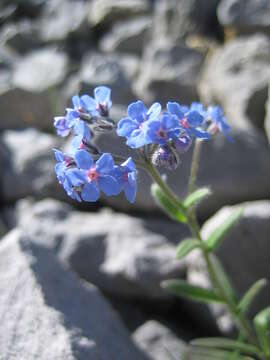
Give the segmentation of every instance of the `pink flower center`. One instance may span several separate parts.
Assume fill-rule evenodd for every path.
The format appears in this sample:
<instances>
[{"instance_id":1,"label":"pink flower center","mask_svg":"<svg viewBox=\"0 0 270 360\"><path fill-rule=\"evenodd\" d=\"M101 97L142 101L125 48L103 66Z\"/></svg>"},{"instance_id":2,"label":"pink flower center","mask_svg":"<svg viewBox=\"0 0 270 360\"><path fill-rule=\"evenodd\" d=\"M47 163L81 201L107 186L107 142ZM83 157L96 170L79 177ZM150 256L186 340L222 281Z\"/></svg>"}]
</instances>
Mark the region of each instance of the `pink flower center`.
<instances>
[{"instance_id":1,"label":"pink flower center","mask_svg":"<svg viewBox=\"0 0 270 360\"><path fill-rule=\"evenodd\" d=\"M165 139L163 138L167 138L167 134L164 130L160 129L159 129L157 134L158 134L159 137Z\"/></svg>"},{"instance_id":2,"label":"pink flower center","mask_svg":"<svg viewBox=\"0 0 270 360\"><path fill-rule=\"evenodd\" d=\"M191 126L189 124L187 118L183 118L185 119L180 120L180 125L187 129Z\"/></svg>"},{"instance_id":3,"label":"pink flower center","mask_svg":"<svg viewBox=\"0 0 270 360\"><path fill-rule=\"evenodd\" d=\"M96 181L98 178L99 174L97 172L95 167L92 167L88 172L87 174L89 181Z\"/></svg>"}]
</instances>

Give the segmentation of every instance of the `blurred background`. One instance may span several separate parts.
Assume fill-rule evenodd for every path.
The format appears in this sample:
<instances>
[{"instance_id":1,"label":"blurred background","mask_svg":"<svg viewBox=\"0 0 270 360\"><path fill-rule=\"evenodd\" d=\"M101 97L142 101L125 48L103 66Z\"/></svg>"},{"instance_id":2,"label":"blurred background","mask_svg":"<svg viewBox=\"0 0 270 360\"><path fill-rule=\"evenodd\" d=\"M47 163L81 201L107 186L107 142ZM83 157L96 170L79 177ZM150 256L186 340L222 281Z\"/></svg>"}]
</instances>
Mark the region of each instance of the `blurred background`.
<instances>
[{"instance_id":1,"label":"blurred background","mask_svg":"<svg viewBox=\"0 0 270 360\"><path fill-rule=\"evenodd\" d=\"M235 204L246 203L243 220L219 252L241 295L257 278L270 277L270 155L269 147L270 127L270 0L27 0L0 0L0 233L4 238L3 243L10 246L8 253L0 248L0 264L5 257L5 268L0 267L0 292L6 292L5 274L15 266L19 273L12 279L20 288L22 268L15 262L29 252L36 258L37 268L30 267L37 279L43 279L44 272L36 273L49 253L62 265L67 266L81 278L95 285L105 297L125 325L128 337L132 336L142 359L178 359L186 341L194 337L232 331L231 322L223 308L206 308L171 297L159 285L162 280L175 277L188 278L201 284L209 283L198 254L182 262L175 261L175 249L179 241L189 235L185 227L174 223L162 216L150 195L150 180L144 172L138 174L138 192L135 204L131 206L123 197L105 198L95 204L78 204L68 198L55 178L53 148L68 148L69 140L57 138L53 126L53 116L62 115L74 94L91 94L97 85L108 85L112 90L112 117L117 121L123 117L130 102L141 99L148 105L157 100L164 106L168 100L187 104L200 100L206 105L215 104L221 105L231 126L234 139L232 145L220 135L203 145L197 186L209 185L214 193L199 207L199 219L202 224L219 209L226 206L205 228L206 234ZM186 195L191 152L183 156L181 165L175 172L167 173L168 182L179 195ZM112 134L98 134L93 141L103 150L127 157L128 151L123 141ZM25 311L25 303L15 317L23 329L27 328L21 340L22 348L28 351L27 331L40 340L29 324L37 319L31 312L24 318L19 315ZM57 308L69 321L69 331L75 325L87 339L95 340L74 317L70 320L71 302ZM0 300L0 313L13 312L14 293L8 295L9 302ZM252 311L270 303L270 290L266 289ZM84 347L77 344L75 359L90 358ZM46 300L50 278L46 278L44 286L39 283L32 286L41 287ZM103 359L133 359L131 355L116 356L111 353ZM38 352L40 359L50 359L42 345ZM3 343L12 343L12 334L7 331ZM122 353L135 351L128 341ZM19 359L23 358L15 343L11 345ZM8 355L8 347L4 347L4 359L17 358ZM27 244L14 252L14 243ZM125 342L114 334L114 344ZM88 305L83 303L80 312L87 313ZM74 349L74 337L70 335L69 345ZM109 317L100 321L109 324L113 320ZM32 301L33 292L29 290L29 305ZM46 306L55 308L53 301ZM29 354L24 359L33 359Z\"/></svg>"}]
</instances>

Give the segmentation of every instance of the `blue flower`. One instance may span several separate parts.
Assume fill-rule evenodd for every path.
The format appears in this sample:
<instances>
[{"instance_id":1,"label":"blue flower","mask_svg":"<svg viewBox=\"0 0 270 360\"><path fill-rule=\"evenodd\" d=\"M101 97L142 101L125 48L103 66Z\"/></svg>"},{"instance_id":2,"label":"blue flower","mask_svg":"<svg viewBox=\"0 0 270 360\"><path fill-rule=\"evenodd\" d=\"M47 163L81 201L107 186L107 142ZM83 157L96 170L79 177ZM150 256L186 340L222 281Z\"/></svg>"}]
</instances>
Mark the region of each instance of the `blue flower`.
<instances>
[{"instance_id":1,"label":"blue flower","mask_svg":"<svg viewBox=\"0 0 270 360\"><path fill-rule=\"evenodd\" d=\"M193 137L200 138L209 139L210 137L209 133L208 132L197 129L197 128L202 126L204 121L204 117L196 110L190 110L186 111L186 107L181 107L178 103L174 102L168 102L167 104L167 108L169 113L176 116L179 122L179 127L190 136L195 136Z\"/></svg>"},{"instance_id":2,"label":"blue flower","mask_svg":"<svg viewBox=\"0 0 270 360\"><path fill-rule=\"evenodd\" d=\"M75 161L78 169L73 169L69 176L73 185L77 185L78 184L82 185L81 198L85 201L93 202L98 200L100 196L100 190L104 192L108 196L116 195L120 193L121 189L120 185L113 175L112 175L114 167L114 162L112 157L109 153L105 153L100 157L98 161L94 162L90 154L85 150L78 150L75 154Z\"/></svg>"},{"instance_id":3,"label":"blue flower","mask_svg":"<svg viewBox=\"0 0 270 360\"><path fill-rule=\"evenodd\" d=\"M117 133L119 136L123 136L127 138L126 144L132 148L138 148L150 143L151 143L151 139L148 138L146 134L147 126L144 125L149 121L155 119L159 116L161 109L161 105L158 103L154 103L148 110L142 101L136 101L138 102L131 103L128 107L128 117L120 120L117 127Z\"/></svg>"},{"instance_id":4,"label":"blue flower","mask_svg":"<svg viewBox=\"0 0 270 360\"><path fill-rule=\"evenodd\" d=\"M155 120L151 120L148 122L148 126L146 134L151 139L151 143L156 143L161 145L165 145L168 140L177 138L177 137L179 133L179 126L177 118L168 113L163 113L160 119Z\"/></svg>"},{"instance_id":5,"label":"blue flower","mask_svg":"<svg viewBox=\"0 0 270 360\"><path fill-rule=\"evenodd\" d=\"M97 117L99 116L104 117L108 117L109 113L109 109L110 109L112 105L111 98L111 89L105 86L100 86L94 89L94 98L91 97L87 95L84 95L81 97L81 101L84 107L85 107L92 117Z\"/></svg>"},{"instance_id":6,"label":"blue flower","mask_svg":"<svg viewBox=\"0 0 270 360\"><path fill-rule=\"evenodd\" d=\"M54 117L54 126L57 130L57 135L64 137L68 136L71 130L68 126L68 122L66 118L67 117L61 116L57 116L59 117Z\"/></svg>"},{"instance_id":7,"label":"blue flower","mask_svg":"<svg viewBox=\"0 0 270 360\"><path fill-rule=\"evenodd\" d=\"M232 142L232 136L228 133L231 131L231 127L227 124L226 118L222 110L219 106L209 106L207 110L207 114L208 118L212 121L212 123L209 128L208 131L214 134L218 131L222 132L227 139L231 142Z\"/></svg>"},{"instance_id":8,"label":"blue flower","mask_svg":"<svg viewBox=\"0 0 270 360\"><path fill-rule=\"evenodd\" d=\"M119 166L115 166L114 171L115 176L121 187L124 191L126 197L130 203L133 203L135 200L137 189L136 170L136 166L131 157L129 157L126 161Z\"/></svg>"},{"instance_id":9,"label":"blue flower","mask_svg":"<svg viewBox=\"0 0 270 360\"><path fill-rule=\"evenodd\" d=\"M91 146L91 142L90 144L91 138L91 132L88 126L85 122L81 121L77 126L75 132L75 136L72 141L72 153L74 153L79 149L89 149Z\"/></svg>"},{"instance_id":10,"label":"blue flower","mask_svg":"<svg viewBox=\"0 0 270 360\"><path fill-rule=\"evenodd\" d=\"M55 169L56 175L60 184L61 185L62 185L67 194L72 198L80 202L81 200L77 190L74 187L71 180L70 175L73 171L72 168L75 164L73 157L60 151L56 149L54 149L56 160L58 161L56 165L55 164Z\"/></svg>"}]
</instances>

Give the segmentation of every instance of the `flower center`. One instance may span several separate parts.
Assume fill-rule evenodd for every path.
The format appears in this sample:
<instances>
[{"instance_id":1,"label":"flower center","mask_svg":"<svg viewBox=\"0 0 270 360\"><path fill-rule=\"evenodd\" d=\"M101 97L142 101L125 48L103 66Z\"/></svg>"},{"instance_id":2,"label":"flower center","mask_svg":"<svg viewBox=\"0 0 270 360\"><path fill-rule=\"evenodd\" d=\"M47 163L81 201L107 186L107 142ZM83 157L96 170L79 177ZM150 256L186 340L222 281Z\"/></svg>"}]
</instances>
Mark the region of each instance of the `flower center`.
<instances>
[{"instance_id":1,"label":"flower center","mask_svg":"<svg viewBox=\"0 0 270 360\"><path fill-rule=\"evenodd\" d=\"M87 174L89 181L96 181L99 175L97 172L95 167L92 167L88 172Z\"/></svg>"},{"instance_id":2,"label":"flower center","mask_svg":"<svg viewBox=\"0 0 270 360\"><path fill-rule=\"evenodd\" d=\"M158 135L159 137L164 139L165 138L167 137L167 134L164 130L160 129L158 131Z\"/></svg>"},{"instance_id":3,"label":"flower center","mask_svg":"<svg viewBox=\"0 0 270 360\"><path fill-rule=\"evenodd\" d=\"M97 108L98 112L99 110L100 116L107 117L108 115L108 111L107 104L105 103L98 103Z\"/></svg>"},{"instance_id":4,"label":"flower center","mask_svg":"<svg viewBox=\"0 0 270 360\"><path fill-rule=\"evenodd\" d=\"M128 181L128 173L126 170L123 174L123 179L124 181Z\"/></svg>"},{"instance_id":5,"label":"flower center","mask_svg":"<svg viewBox=\"0 0 270 360\"><path fill-rule=\"evenodd\" d=\"M187 118L183 118L185 119L180 120L180 125L185 128L188 129L190 126L188 122Z\"/></svg>"}]
</instances>

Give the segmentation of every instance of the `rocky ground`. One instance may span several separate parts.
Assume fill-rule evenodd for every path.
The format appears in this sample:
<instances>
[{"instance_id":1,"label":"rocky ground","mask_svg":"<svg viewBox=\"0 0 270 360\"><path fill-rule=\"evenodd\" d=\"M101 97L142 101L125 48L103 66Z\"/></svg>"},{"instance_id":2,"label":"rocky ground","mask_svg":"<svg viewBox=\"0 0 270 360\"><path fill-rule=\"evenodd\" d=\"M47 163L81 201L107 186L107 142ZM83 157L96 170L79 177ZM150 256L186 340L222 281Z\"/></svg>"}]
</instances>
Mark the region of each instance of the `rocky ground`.
<instances>
[{"instance_id":1,"label":"rocky ground","mask_svg":"<svg viewBox=\"0 0 270 360\"><path fill-rule=\"evenodd\" d=\"M127 103L142 98L148 105L155 99L165 105L168 99L186 103L200 99L206 104L214 103L222 106L233 129L234 143L218 137L203 146L198 185L209 185L214 193L198 208L204 236L238 204L246 203L243 219L220 249L220 255L241 295L257 278L270 278L270 251L268 235L270 231L270 87L270 0L12 0L1 0L0 7L0 217L0 360L60 359L117 360L138 359L151 360L182 359L186 344L192 338L230 330L230 321L222 308L208 308L169 296L159 285L162 280L178 277L205 284L209 283L202 259L196 252L184 261L175 261L175 250L179 241L188 235L187 229L163 217L149 194L150 181L146 174L140 172L137 199L132 207L123 197L105 199L94 205L78 205L69 199L58 184L54 172L53 147L67 146L54 134L53 117L62 114L74 93L91 93L98 84L111 86L113 104L112 115L117 121L125 114ZM169 184L181 195L185 195L191 155L187 154L176 172L167 174ZM104 150L127 155L124 143L113 135L104 134L96 137L95 142ZM250 313L270 303L270 293L267 287ZM209 219L220 208L219 212Z\"/></svg>"}]
</instances>

